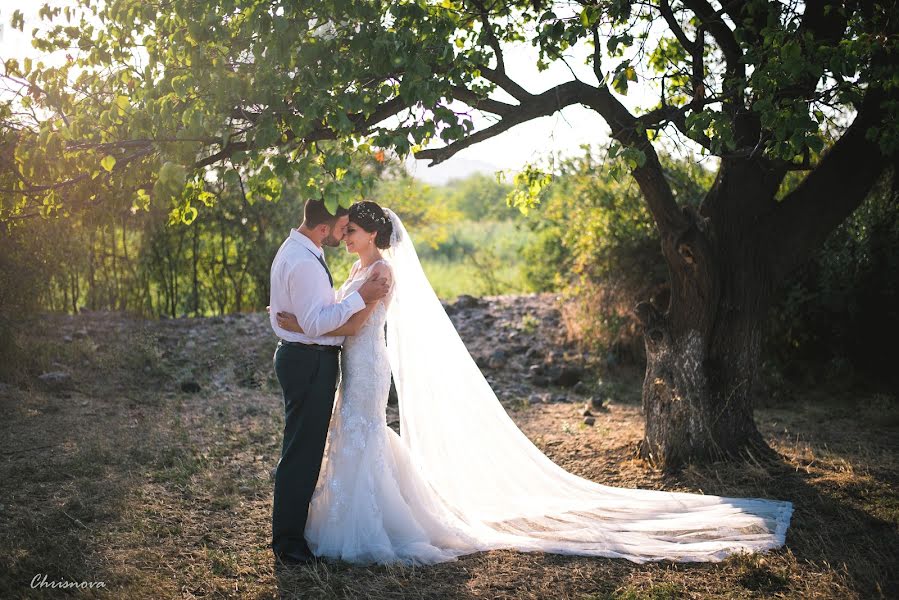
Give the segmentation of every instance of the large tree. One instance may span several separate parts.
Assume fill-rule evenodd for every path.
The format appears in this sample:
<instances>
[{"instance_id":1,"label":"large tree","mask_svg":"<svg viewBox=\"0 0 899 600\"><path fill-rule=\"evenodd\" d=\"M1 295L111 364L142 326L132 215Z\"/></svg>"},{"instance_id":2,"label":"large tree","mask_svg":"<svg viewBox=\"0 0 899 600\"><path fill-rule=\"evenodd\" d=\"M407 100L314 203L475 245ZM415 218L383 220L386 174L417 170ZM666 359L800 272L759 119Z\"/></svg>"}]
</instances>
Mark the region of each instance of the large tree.
<instances>
[{"instance_id":1,"label":"large tree","mask_svg":"<svg viewBox=\"0 0 899 600\"><path fill-rule=\"evenodd\" d=\"M611 152L637 182L659 230L670 279L670 296L635 308L644 326L648 362L643 392L646 425L643 453L667 467L765 446L753 422L750 392L757 369L763 320L779 286L861 202L876 181L894 164L897 140L897 9L895 1L586 0L559 2L540 0L199 0L179 2L136 0L79 0L83 11L43 10L50 23L35 45L70 52L65 62L51 66L7 60L5 77L23 88L23 110L3 121L19 135L0 154L18 182L4 192L0 220L76 210L97 202L170 203L174 217L191 220L197 201L210 202L209 185L239 185L265 193L277 178L298 177L332 205L347 201L366 186L365 172L353 168L352 153L392 150L442 162L461 150L526 122L580 104L602 116L614 141ZM667 138L720 158L717 176L698 212L680 205L655 150ZM587 46L595 78L576 77L536 94L507 73L504 48L528 40L539 50L541 68ZM652 90L658 101L642 111L629 110L621 98L633 84ZM806 175L788 194L781 193L786 176L796 170ZM471 110L494 116L490 126L474 128Z\"/></svg>"}]
</instances>

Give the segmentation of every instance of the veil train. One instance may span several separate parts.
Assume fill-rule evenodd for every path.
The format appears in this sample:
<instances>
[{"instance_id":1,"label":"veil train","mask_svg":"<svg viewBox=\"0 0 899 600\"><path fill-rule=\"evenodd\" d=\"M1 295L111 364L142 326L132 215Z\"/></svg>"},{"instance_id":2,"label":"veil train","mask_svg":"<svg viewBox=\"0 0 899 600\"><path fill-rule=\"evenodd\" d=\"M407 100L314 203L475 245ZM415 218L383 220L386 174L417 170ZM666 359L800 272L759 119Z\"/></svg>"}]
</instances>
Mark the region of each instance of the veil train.
<instances>
[{"instance_id":1,"label":"veil train","mask_svg":"<svg viewBox=\"0 0 899 600\"><path fill-rule=\"evenodd\" d=\"M456 518L462 520L480 547L626 558L637 563L656 560L690 561L718 561L732 553L763 551L783 546L793 507L790 502L752 498L730 498L707 495L609 487L571 474L551 461L522 433L507 414L467 350L425 276L408 232L393 211L385 209L393 224L393 240L386 256L394 271L394 295L387 314L387 346L398 397L402 441L408 448L414 465Z\"/></svg>"}]
</instances>

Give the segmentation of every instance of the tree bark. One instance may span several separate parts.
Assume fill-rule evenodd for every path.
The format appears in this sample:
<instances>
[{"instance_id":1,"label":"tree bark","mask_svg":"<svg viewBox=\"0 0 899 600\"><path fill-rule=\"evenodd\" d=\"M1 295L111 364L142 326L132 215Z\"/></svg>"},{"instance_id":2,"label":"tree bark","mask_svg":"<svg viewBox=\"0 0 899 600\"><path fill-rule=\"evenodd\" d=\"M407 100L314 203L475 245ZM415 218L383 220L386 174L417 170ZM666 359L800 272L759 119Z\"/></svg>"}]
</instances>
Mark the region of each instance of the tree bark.
<instances>
[{"instance_id":1,"label":"tree bark","mask_svg":"<svg viewBox=\"0 0 899 600\"><path fill-rule=\"evenodd\" d=\"M647 365L643 388L643 407L646 427L640 455L665 469L675 469L690 461L705 462L738 455L748 450L764 452L767 447L754 422L751 392L759 359L763 321L749 313L743 305L722 299L717 305L694 306L691 311L674 311L693 315L689 322L675 323L650 303L641 303L636 311L644 324ZM673 306L681 302L672 296ZM712 320L713 328L703 327ZM728 282L727 287L740 287Z\"/></svg>"},{"instance_id":2,"label":"tree bark","mask_svg":"<svg viewBox=\"0 0 899 600\"><path fill-rule=\"evenodd\" d=\"M773 294L770 273L759 248L742 229L749 227L743 211L719 212L713 221L690 210L682 211L690 224L677 235L663 237L663 251L669 270L671 293L666 308L646 302L639 304L635 311L644 328L647 367L643 387L643 405L646 428L640 454L654 463L672 470L692 461L704 462L768 448L753 421L751 393L759 360L765 314ZM748 206L757 187L719 178L708 195L718 197L722 195L747 196L719 199L715 205Z\"/></svg>"}]
</instances>

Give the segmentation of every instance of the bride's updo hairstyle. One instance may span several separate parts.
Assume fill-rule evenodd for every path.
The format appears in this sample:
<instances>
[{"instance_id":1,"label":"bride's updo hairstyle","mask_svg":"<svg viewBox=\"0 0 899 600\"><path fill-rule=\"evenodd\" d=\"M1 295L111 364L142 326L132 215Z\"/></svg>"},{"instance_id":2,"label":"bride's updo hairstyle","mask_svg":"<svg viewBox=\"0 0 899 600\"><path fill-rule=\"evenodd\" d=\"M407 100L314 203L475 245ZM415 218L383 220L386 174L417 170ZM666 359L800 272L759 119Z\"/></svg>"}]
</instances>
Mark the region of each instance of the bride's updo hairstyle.
<instances>
[{"instance_id":1,"label":"bride's updo hairstyle","mask_svg":"<svg viewBox=\"0 0 899 600\"><path fill-rule=\"evenodd\" d=\"M369 201L362 201L352 205L349 209L349 220L360 227L365 231L369 233L376 232L375 245L380 249L386 249L390 247L391 236L393 232L393 226L390 219L384 211L377 203Z\"/></svg>"}]
</instances>

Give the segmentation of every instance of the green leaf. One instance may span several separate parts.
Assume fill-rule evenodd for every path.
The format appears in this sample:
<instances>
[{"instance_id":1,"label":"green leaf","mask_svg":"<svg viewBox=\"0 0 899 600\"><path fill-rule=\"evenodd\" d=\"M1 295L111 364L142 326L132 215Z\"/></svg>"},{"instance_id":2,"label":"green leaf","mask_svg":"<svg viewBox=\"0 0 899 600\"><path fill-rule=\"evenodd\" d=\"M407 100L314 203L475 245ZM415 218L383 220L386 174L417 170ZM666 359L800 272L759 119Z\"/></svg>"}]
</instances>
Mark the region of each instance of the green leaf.
<instances>
[{"instance_id":1,"label":"green leaf","mask_svg":"<svg viewBox=\"0 0 899 600\"><path fill-rule=\"evenodd\" d=\"M110 155L106 155L100 162L102 168L108 172L112 171L116 163L116 159Z\"/></svg>"},{"instance_id":2,"label":"green leaf","mask_svg":"<svg viewBox=\"0 0 899 600\"><path fill-rule=\"evenodd\" d=\"M806 139L808 145L811 150L817 154L820 154L824 147L824 141L821 137L817 136L811 136Z\"/></svg>"},{"instance_id":3,"label":"green leaf","mask_svg":"<svg viewBox=\"0 0 899 600\"><path fill-rule=\"evenodd\" d=\"M132 205L135 209L149 211L150 203L151 199L147 191L143 189L137 190L136 198Z\"/></svg>"},{"instance_id":4,"label":"green leaf","mask_svg":"<svg viewBox=\"0 0 899 600\"><path fill-rule=\"evenodd\" d=\"M337 195L327 195L324 200L325 206L331 214L336 214L339 204L339 199Z\"/></svg>"},{"instance_id":5,"label":"green leaf","mask_svg":"<svg viewBox=\"0 0 899 600\"><path fill-rule=\"evenodd\" d=\"M193 207L188 205L182 212L181 216L181 220L185 225L189 225L197 218L198 214L197 209Z\"/></svg>"}]
</instances>

